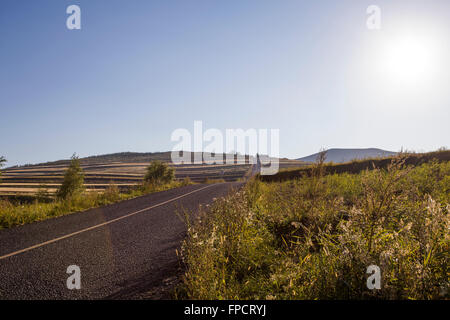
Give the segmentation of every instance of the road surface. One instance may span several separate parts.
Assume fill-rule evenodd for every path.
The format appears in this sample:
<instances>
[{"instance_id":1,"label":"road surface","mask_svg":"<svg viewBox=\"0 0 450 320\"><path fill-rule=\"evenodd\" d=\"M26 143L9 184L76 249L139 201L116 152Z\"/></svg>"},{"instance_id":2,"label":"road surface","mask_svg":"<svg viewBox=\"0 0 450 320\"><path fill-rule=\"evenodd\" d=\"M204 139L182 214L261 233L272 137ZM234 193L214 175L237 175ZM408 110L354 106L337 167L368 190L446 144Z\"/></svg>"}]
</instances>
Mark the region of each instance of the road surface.
<instances>
[{"instance_id":1,"label":"road surface","mask_svg":"<svg viewBox=\"0 0 450 320\"><path fill-rule=\"evenodd\" d=\"M186 234L186 226L177 213L182 211L197 212L200 205L205 206L212 203L213 199L226 195L231 189L240 187L243 183L223 183L210 185L193 185L152 194L107 206L10 229L0 230L0 299L117 299L170 298L169 291L176 284L178 277L182 271L180 261L175 254ZM81 290L69 290L66 283L71 274L67 274L67 268L73 265L79 266L81 275Z\"/></svg>"}]
</instances>

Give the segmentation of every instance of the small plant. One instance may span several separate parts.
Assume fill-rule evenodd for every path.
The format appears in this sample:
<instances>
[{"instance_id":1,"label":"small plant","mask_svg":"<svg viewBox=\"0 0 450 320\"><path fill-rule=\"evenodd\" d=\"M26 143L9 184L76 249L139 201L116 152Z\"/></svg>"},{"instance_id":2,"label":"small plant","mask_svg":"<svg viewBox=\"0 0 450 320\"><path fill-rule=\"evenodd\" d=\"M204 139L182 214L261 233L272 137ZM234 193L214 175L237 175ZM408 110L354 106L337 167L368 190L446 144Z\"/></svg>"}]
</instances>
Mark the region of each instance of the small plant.
<instances>
[{"instance_id":1,"label":"small plant","mask_svg":"<svg viewBox=\"0 0 450 320\"><path fill-rule=\"evenodd\" d=\"M79 158L74 154L71 159L71 162L65 174L63 182L57 193L57 196L59 199L66 200L72 197L78 196L83 193L84 189L84 176L83 171L80 164Z\"/></svg>"},{"instance_id":2,"label":"small plant","mask_svg":"<svg viewBox=\"0 0 450 320\"><path fill-rule=\"evenodd\" d=\"M174 169L164 162L160 161L154 161L147 167L147 171L144 177L144 183L149 184L157 185L166 184L171 182L175 179Z\"/></svg>"},{"instance_id":3,"label":"small plant","mask_svg":"<svg viewBox=\"0 0 450 320\"><path fill-rule=\"evenodd\" d=\"M191 181L190 177L185 177L182 181L181 183L183 187L184 186L185 186L193 184L192 179Z\"/></svg>"},{"instance_id":4,"label":"small plant","mask_svg":"<svg viewBox=\"0 0 450 320\"><path fill-rule=\"evenodd\" d=\"M120 198L120 191L117 185L112 182L111 182L102 195L105 202L106 203L104 204L117 202Z\"/></svg>"}]
</instances>

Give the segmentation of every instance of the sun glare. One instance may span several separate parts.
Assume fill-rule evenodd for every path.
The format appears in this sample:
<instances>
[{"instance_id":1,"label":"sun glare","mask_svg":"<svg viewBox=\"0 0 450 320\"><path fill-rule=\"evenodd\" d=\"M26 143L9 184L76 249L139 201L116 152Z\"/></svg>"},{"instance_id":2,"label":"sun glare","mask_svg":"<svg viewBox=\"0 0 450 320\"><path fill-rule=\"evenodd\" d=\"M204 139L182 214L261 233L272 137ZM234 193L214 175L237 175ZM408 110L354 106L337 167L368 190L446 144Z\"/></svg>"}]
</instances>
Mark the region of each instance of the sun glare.
<instances>
[{"instance_id":1,"label":"sun glare","mask_svg":"<svg viewBox=\"0 0 450 320\"><path fill-rule=\"evenodd\" d=\"M448 73L449 63L447 58L449 50L445 35L433 22L414 25L403 23L388 26L377 33L369 33L365 36L361 51L357 52L352 62L356 76L347 78L351 81L352 94L355 106L368 105L367 100L370 96L371 105L376 107L380 110L388 110L401 112L405 110L416 111L426 108L430 110L436 106L448 95Z\"/></svg>"},{"instance_id":2,"label":"sun glare","mask_svg":"<svg viewBox=\"0 0 450 320\"><path fill-rule=\"evenodd\" d=\"M417 84L423 84L432 80L435 74L438 61L437 56L437 49L431 38L424 37L416 35L404 35L387 40L381 57L381 71L385 80L392 84L403 86Z\"/></svg>"}]
</instances>

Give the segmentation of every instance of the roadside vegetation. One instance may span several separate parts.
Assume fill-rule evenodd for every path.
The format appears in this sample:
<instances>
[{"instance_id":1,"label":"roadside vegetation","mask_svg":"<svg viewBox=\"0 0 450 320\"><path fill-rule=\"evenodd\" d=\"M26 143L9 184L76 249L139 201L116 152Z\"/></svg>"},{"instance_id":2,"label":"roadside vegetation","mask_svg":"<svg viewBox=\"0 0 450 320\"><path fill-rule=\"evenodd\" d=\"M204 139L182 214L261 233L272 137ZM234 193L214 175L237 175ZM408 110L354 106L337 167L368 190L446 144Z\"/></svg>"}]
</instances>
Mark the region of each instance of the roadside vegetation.
<instances>
[{"instance_id":1,"label":"roadside vegetation","mask_svg":"<svg viewBox=\"0 0 450 320\"><path fill-rule=\"evenodd\" d=\"M57 198L64 200L78 196L83 194L85 190L84 185L84 175L78 157L74 154L71 159L71 162L64 176L63 182L59 189L57 193Z\"/></svg>"},{"instance_id":2,"label":"roadside vegetation","mask_svg":"<svg viewBox=\"0 0 450 320\"><path fill-rule=\"evenodd\" d=\"M188 236L182 247L182 255L186 268L183 284L177 292L177 297L193 299L449 299L450 205L450 161L431 160L423 163L408 164L407 156L401 155L392 159L383 167L373 167L349 172L329 173L323 157L300 176L278 182L262 182L255 178L243 189L225 198L218 200L189 227ZM381 290L367 289L367 268L372 264L381 268Z\"/></svg>"},{"instance_id":3,"label":"roadside vegetation","mask_svg":"<svg viewBox=\"0 0 450 320\"><path fill-rule=\"evenodd\" d=\"M323 164L323 170L325 174L344 173L359 173L367 169L378 168L386 168L392 162L392 157L386 157L382 158L377 158L359 159L343 163L336 163L328 162ZM438 151L426 153L402 152L399 154L404 160L404 165L413 165L415 166L435 160L441 162L450 161L450 151L443 147L438 150ZM277 174L270 176L264 176L260 177L263 182L277 182L295 179L302 177L304 175L311 175L315 165L311 164L298 168L293 168L281 169ZM319 156L324 153L322 151Z\"/></svg>"},{"instance_id":4,"label":"roadside vegetation","mask_svg":"<svg viewBox=\"0 0 450 320\"><path fill-rule=\"evenodd\" d=\"M226 182L223 178L217 179L205 178L202 183L207 184L208 184L225 183Z\"/></svg>"},{"instance_id":5,"label":"roadside vegetation","mask_svg":"<svg viewBox=\"0 0 450 320\"><path fill-rule=\"evenodd\" d=\"M144 182L148 184L164 184L172 182L175 178L175 172L174 168L169 167L167 164L161 161L153 161L148 168L144 178Z\"/></svg>"},{"instance_id":6,"label":"roadside vegetation","mask_svg":"<svg viewBox=\"0 0 450 320\"><path fill-rule=\"evenodd\" d=\"M152 162L147 169L147 173L141 184L125 192L121 192L116 184L110 184L108 188L103 192L87 191L84 187L84 174L77 156L73 154L69 167L65 173L63 182L55 196L48 193L45 185L41 186L33 201L24 202L22 201L0 200L0 228L9 228L15 226L86 210L92 208L110 204L121 201L130 199L154 192L162 191L186 185L193 183L188 179L178 182L174 180L174 171L167 164L159 161Z\"/></svg>"}]
</instances>

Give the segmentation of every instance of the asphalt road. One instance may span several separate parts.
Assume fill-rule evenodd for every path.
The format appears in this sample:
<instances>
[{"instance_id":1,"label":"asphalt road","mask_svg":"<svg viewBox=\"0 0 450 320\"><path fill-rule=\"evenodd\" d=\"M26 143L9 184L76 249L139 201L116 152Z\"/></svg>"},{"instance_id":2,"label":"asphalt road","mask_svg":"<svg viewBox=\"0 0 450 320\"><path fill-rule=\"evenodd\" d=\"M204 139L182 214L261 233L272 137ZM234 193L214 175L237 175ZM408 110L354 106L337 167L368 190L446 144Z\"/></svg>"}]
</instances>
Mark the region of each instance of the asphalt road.
<instances>
[{"instance_id":1,"label":"asphalt road","mask_svg":"<svg viewBox=\"0 0 450 320\"><path fill-rule=\"evenodd\" d=\"M205 206L212 203L213 199L224 196L233 188L238 188L243 183L224 183L211 185L192 185L149 195L107 206L10 229L0 230L0 299L149 299L170 298L167 288L173 287L181 271L181 265L176 253L186 235L186 226L177 213L184 211L196 213L200 205ZM81 276L81 290L69 290L66 284L68 277L67 268L72 265L80 266Z\"/></svg>"}]
</instances>

